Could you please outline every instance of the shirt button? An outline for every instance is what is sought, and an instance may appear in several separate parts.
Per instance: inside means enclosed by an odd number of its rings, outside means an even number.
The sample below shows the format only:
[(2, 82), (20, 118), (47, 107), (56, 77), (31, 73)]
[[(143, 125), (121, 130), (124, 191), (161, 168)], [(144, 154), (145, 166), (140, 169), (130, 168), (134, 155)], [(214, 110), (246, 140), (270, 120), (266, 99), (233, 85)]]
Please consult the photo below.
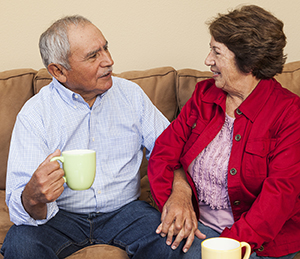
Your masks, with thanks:
[(230, 169), (230, 174), (234, 176), (235, 175), (237, 174), (237, 170), (235, 168), (231, 168), (233, 169)]
[(92, 139), (93, 143), (95, 140), (94, 136)]
[(236, 110), (236, 113), (239, 115), (243, 114), (242, 113), (238, 107)]
[(196, 126), (196, 123), (194, 123), (192, 127), (193, 130)]
[(240, 141), (241, 139), (241, 135), (239, 134), (238, 133), (235, 137), (236, 142), (237, 141)]
[(78, 99), (78, 95), (74, 95), (75, 99)]
[(101, 194), (101, 191), (99, 190), (96, 192), (99, 194)]
[(241, 202), (237, 200), (236, 202), (235, 200), (233, 204), (236, 206), (240, 205)]

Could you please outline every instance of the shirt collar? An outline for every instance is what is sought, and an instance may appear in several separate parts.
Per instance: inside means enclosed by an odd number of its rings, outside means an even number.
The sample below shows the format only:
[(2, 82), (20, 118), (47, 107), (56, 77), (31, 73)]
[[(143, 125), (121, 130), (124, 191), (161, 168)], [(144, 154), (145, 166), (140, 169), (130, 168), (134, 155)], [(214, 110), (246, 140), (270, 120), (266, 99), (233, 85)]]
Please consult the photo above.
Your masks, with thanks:
[[(85, 105), (90, 108), (88, 104), (83, 98), (81, 95), (74, 92), (67, 88), (63, 85), (56, 79), (53, 77), (52, 83), (54, 87), (57, 91), (61, 98), (70, 105), (74, 107), (78, 106), (78, 103), (81, 103)], [(96, 107), (100, 104), (100, 101), (106, 94), (110, 89), (109, 90), (105, 92), (101, 95), (97, 96), (96, 100), (95, 100), (94, 104), (91, 109), (95, 108)]]

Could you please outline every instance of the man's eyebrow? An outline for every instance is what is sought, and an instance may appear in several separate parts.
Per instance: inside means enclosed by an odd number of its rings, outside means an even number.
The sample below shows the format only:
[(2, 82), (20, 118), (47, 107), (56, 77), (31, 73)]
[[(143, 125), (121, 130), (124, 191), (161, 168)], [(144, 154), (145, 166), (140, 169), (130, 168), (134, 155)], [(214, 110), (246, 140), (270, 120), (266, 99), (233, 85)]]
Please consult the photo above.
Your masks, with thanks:
[(105, 51), (106, 50), (108, 46), (108, 42), (107, 40), (104, 46), (92, 51), (88, 53), (87, 52), (86, 58), (92, 57), (94, 55), (100, 51), (101, 51), (102, 47)]

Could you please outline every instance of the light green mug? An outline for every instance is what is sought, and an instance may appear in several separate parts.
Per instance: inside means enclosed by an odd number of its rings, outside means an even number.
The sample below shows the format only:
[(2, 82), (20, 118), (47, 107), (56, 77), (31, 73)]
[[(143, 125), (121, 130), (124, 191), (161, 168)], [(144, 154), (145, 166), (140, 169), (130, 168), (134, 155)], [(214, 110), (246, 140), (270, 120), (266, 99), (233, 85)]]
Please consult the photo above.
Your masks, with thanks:
[[(211, 238), (204, 240), (201, 244), (201, 253), (202, 259), (248, 259), (250, 256), (251, 252), (251, 248), (249, 244), (245, 242), (240, 242), (236, 240), (230, 238), (220, 237), (214, 237), (216, 238)], [(246, 248), (244, 256), (242, 258), (242, 248), (244, 247)]]
[(94, 181), (95, 176), (96, 172), (96, 152), (93, 150), (83, 149), (81, 150), (76, 150), (64, 151), (61, 156), (57, 157), (53, 157), (50, 161), (54, 161), (58, 160), (63, 163), (63, 169), (65, 174), (64, 179), (67, 184), (71, 189), (76, 190), (85, 190), (90, 188)]

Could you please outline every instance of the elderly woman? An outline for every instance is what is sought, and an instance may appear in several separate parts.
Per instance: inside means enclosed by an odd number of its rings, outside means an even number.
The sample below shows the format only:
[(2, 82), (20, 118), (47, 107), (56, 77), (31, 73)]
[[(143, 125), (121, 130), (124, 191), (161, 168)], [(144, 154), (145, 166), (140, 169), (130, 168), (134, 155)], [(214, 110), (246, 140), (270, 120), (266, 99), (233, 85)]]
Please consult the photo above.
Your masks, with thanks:
[[(283, 32), (283, 23), (261, 7), (250, 5), (234, 10), (224, 15), (220, 15), (209, 23), (211, 37), (209, 54), (205, 61), (213, 73), (213, 78), (198, 83), (192, 96), (183, 108), (178, 117), (162, 134), (157, 140), (149, 162), (149, 169), (148, 173), (153, 196), (162, 212), (162, 223), (156, 232), (168, 236), (167, 242), (174, 250), (183, 238), (187, 238), (184, 248), (185, 253), (191, 246), (186, 258), (199, 258), (201, 238), (218, 236), (228, 237), (251, 244), (252, 252), (251, 258), (271, 257), (292, 258), (300, 249), (300, 98), (282, 87), (273, 77), (282, 71), (285, 60), (283, 49), (286, 44), (286, 38)], [(172, 244), (173, 234), (177, 236)]]

